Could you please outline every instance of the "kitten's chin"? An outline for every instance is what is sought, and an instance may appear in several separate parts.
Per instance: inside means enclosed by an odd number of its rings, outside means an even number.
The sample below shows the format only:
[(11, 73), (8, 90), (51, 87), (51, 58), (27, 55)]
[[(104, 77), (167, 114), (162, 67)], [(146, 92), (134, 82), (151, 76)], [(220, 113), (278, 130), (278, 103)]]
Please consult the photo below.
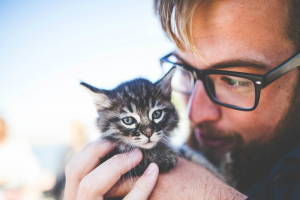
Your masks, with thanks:
[(147, 142), (147, 143), (136, 145), (137, 146), (144, 149), (150, 149), (154, 147), (157, 143), (158, 142)]

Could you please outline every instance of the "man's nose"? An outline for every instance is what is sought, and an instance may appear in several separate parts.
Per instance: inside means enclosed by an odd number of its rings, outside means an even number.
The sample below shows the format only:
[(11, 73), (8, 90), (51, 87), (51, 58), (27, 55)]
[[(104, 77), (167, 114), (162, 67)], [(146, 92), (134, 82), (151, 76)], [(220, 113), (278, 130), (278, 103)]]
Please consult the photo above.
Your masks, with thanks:
[(221, 116), (221, 111), (220, 106), (212, 102), (206, 92), (203, 84), (201, 80), (197, 80), (194, 87), (193, 92), (189, 100), (187, 109), (190, 120), (195, 124), (198, 124), (206, 121), (210, 121), (211, 122), (219, 120)]

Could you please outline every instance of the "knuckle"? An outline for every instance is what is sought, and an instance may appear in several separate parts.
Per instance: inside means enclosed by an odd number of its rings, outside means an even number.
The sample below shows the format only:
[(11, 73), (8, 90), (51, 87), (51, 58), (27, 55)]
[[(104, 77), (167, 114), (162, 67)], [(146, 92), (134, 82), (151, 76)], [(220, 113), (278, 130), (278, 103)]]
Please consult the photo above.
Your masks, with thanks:
[(94, 183), (96, 183), (89, 178), (91, 177), (84, 177), (81, 181), (79, 185), (78, 192), (78, 197), (82, 197), (78, 199), (90, 199), (91, 196), (93, 196), (97, 195), (98, 199), (103, 199), (103, 196), (100, 191), (100, 187), (99, 189)]
[(81, 178), (83, 177), (81, 172), (79, 168), (74, 164), (69, 164), (71, 165), (67, 165), (65, 168), (65, 173), (66, 179), (70, 179), (75, 180), (73, 179), (79, 180), (83, 179)]
[(117, 164), (120, 163), (122, 156), (122, 154), (118, 154), (114, 155), (111, 159)]
[(68, 163), (65, 167), (64, 170), (66, 175), (67, 174), (68, 174), (70, 170), (70, 165), (72, 164)]
[(99, 145), (98, 142), (94, 141), (94, 143), (93, 141), (89, 147), (92, 151), (93, 152), (98, 149)]
[(99, 148), (99, 144), (97, 142), (93, 142), (89, 147), (89, 151), (91, 155), (89, 156), (96, 157), (97, 157), (98, 154), (101, 153), (102, 149), (101, 151), (101, 148)]
[(88, 142), (90, 143), (86, 143), (81, 149), (86, 149), (94, 142)]
[(94, 144), (100, 145), (106, 142), (105, 141), (105, 140), (102, 139), (98, 139), (92, 142)]
[(83, 146), (85, 147), (83, 148), (90, 146), (92, 143), (93, 145), (93, 142), (89, 142)]
[(147, 189), (146, 185), (143, 184), (138, 181), (138, 182), (135, 183), (135, 187), (142, 192), (148, 191), (147, 190)]
[(78, 196), (83, 197), (87, 197), (89, 192), (91, 192), (90, 183), (86, 178), (83, 178), (79, 185), (78, 194)]
[(74, 172), (75, 170), (73, 165), (69, 163), (65, 166), (65, 173), (67, 177), (71, 176), (72, 174), (76, 174)]
[(108, 150), (109, 146), (105, 143), (103, 141), (99, 141), (97, 140), (95, 141), (90, 145), (91, 151), (92, 152), (96, 154), (100, 153), (100, 152), (102, 153)]
[(65, 173), (66, 179), (79, 179), (79, 171), (74, 165), (73, 163), (73, 165), (69, 165), (65, 167)]

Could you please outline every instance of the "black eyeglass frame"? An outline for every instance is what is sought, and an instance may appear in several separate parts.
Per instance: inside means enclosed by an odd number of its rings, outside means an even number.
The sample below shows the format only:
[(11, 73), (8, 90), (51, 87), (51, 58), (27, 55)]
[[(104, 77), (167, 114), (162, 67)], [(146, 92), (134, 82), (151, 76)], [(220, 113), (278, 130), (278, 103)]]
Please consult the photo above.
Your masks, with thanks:
[[(212, 70), (208, 69), (202, 70), (197, 69), (185, 63), (184, 60), (172, 52), (168, 54), (160, 59), (160, 65), (162, 66), (163, 63), (166, 62), (183, 67), (185, 69), (191, 72), (194, 77), (194, 84), (197, 79), (202, 81), (207, 94), (211, 100), (215, 103), (219, 105), (238, 110), (246, 111), (250, 111), (254, 110), (257, 106), (259, 102), (260, 94), (261, 90), (291, 70), (299, 66), (300, 64), (300, 53), (298, 53), (293, 56), (286, 61), (281, 64), (263, 75), (247, 73), (230, 71), (218, 70)], [(255, 89), (255, 100), (254, 104), (252, 108), (244, 108), (219, 102), (210, 92), (206, 77), (211, 74), (235, 76), (248, 79), (253, 82)], [(173, 62), (168, 59), (168, 58), (173, 55), (183, 63), (179, 63)], [(172, 67), (171, 71), (175, 67)]]

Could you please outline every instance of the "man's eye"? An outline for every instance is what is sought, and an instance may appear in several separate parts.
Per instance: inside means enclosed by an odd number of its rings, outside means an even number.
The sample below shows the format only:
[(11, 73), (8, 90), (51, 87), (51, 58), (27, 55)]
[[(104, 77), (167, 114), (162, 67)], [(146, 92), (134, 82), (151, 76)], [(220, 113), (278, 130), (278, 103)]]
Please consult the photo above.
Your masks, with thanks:
[(152, 117), (154, 119), (159, 119), (161, 116), (163, 111), (161, 110), (157, 110), (153, 112)]
[(137, 121), (132, 117), (126, 117), (122, 119), (122, 122), (127, 125), (131, 125)]
[(245, 87), (251, 85), (251, 82), (245, 81), (241, 81), (236, 79), (232, 79), (227, 77), (222, 77), (221, 80), (225, 81), (228, 85), (233, 86)]

